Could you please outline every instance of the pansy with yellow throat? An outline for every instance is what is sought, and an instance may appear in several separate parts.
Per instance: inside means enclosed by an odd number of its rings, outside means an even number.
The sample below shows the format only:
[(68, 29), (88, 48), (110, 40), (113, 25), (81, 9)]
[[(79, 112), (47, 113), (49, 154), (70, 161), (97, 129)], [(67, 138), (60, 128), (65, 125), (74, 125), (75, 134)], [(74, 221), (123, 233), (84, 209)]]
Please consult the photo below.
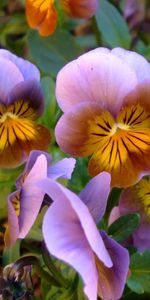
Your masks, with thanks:
[(33, 64), (28, 61), (18, 57), (6, 50), (0, 49), (0, 67), (1, 71), (0, 76), (0, 166), (5, 168), (14, 167), (24, 162), (27, 158), (31, 150), (35, 149), (40, 150), (47, 150), (50, 142), (50, 134), (48, 129), (43, 126), (36, 123), (36, 119), (42, 114), (44, 107), (44, 102), (40, 85), (40, 75), (38, 69)]
[(89, 174), (94, 176), (103, 171), (111, 173), (111, 185), (118, 187), (127, 187), (134, 184), (145, 174), (150, 173), (150, 87), (149, 83), (150, 79), (150, 65), (142, 56), (134, 52), (118, 48), (111, 50), (104, 48), (98, 48), (83, 55), (68, 64), (58, 73), (56, 85), (56, 96), (58, 103), (64, 114), (57, 123), (55, 132), (57, 141), (62, 150), (74, 156), (82, 157), (91, 156), (89, 163)]

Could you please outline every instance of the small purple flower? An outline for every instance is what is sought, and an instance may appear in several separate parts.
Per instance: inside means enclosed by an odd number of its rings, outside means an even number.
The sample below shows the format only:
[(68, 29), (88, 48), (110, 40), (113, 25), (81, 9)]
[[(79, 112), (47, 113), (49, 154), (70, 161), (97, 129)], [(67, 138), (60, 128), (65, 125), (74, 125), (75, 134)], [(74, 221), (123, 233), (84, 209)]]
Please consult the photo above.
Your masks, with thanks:
[(119, 206), (113, 208), (113, 209), (110, 215), (109, 221), (110, 225), (112, 223), (121, 216), (126, 214), (133, 213), (139, 213), (141, 218), (139, 226), (134, 232), (132, 235), (132, 237), (129, 241), (131, 244), (138, 248), (138, 250), (142, 252), (146, 250), (150, 250), (150, 181), (146, 179), (143, 178), (139, 183), (132, 187), (126, 189), (121, 193), (119, 201)]
[(84, 282), (84, 291), (89, 300), (97, 300), (97, 293), (103, 300), (116, 300), (121, 297), (124, 287), (128, 271), (129, 261), (128, 251), (112, 239), (104, 232), (97, 229), (95, 222), (97, 222), (103, 217), (106, 207), (107, 199), (110, 189), (110, 174), (103, 172), (92, 179), (87, 185), (84, 190), (80, 193), (80, 197), (58, 183), (48, 178), (40, 182), (39, 185), (43, 191), (49, 195), (54, 201), (50, 208), (46, 212), (43, 223), (43, 234), (48, 249), (51, 254), (71, 265), (81, 276)]
[(0, 76), (0, 167), (15, 167), (25, 161), (31, 150), (37, 149), (38, 150), (47, 150), (50, 142), (50, 134), (47, 128), (34, 122), (43, 113), (44, 105), (40, 84), (40, 75), (38, 69), (32, 64), (26, 60), (20, 58), (6, 50), (0, 49), (0, 67), (1, 71)]
[(70, 178), (74, 168), (75, 164), (75, 159), (69, 158), (62, 159), (62, 160), (51, 166), (50, 164), (52, 159), (51, 156), (44, 152), (38, 151), (31, 151), (25, 168), (23, 172), (19, 177), (16, 182), (17, 190), (8, 196), (8, 226), (6, 230), (5, 239), (5, 243), (7, 247), (11, 246), (16, 242), (17, 238), (24, 238), (28, 233), (34, 223), (39, 212), (44, 198), (45, 192), (40, 189), (37, 185), (37, 182), (48, 177), (54, 180), (60, 177), (66, 178)]

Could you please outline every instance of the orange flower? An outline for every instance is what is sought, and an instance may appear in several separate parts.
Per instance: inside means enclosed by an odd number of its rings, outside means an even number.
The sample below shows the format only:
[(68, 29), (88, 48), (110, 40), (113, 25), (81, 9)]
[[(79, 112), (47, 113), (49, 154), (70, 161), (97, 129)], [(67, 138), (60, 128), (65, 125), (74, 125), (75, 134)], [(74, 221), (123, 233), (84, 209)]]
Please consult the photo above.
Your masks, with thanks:
[[(56, 28), (57, 22), (57, 17), (58, 19), (56, 8), (55, 10), (54, 0), (26, 0), (26, 14), (28, 23), (31, 28), (35, 28), (39, 30), (40, 35), (45, 36), (47, 36), (53, 34)], [(95, 12), (98, 6), (98, 0), (60, 0), (60, 3), (65, 12), (69, 15), (76, 18), (90, 18)]]

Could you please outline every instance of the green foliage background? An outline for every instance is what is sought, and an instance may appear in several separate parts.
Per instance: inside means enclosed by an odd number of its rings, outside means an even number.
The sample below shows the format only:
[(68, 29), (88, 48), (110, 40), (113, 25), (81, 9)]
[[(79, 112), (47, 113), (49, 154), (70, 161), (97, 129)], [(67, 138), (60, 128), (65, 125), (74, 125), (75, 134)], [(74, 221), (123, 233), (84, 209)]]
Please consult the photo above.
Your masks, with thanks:
[[(135, 27), (131, 28), (130, 21), (125, 19), (123, 14), (125, 1), (115, 1), (99, 0), (100, 6), (95, 16), (91, 20), (87, 21), (70, 19), (59, 10), (59, 20), (56, 32), (51, 37), (43, 37), (39, 36), (38, 32), (30, 29), (26, 23), (25, 10), (25, 4), (23, 0), (0, 0), (0, 47), (5, 48), (35, 63), (41, 72), (41, 81), (45, 102), (45, 111), (40, 121), (50, 129), (52, 136), (52, 144), (49, 150), (53, 157), (54, 162), (66, 156), (58, 147), (55, 140), (54, 131), (55, 125), (61, 114), (55, 98), (55, 81), (58, 71), (68, 62), (74, 59), (83, 53), (93, 48), (102, 46), (111, 48), (116, 47), (122, 47), (126, 49), (134, 50), (143, 55), (146, 59), (150, 59), (150, 5), (149, 1), (143, 1), (145, 6), (145, 14), (142, 20), (137, 23)], [(33, 272), (36, 279), (41, 278), (39, 291), (35, 293), (34, 299), (55, 300), (85, 300), (82, 290), (82, 284), (80, 280), (73, 270), (60, 262), (52, 259), (50, 269), (48, 265), (48, 260), (45, 261), (39, 249), (42, 241), (41, 229), (41, 223), (45, 210), (42, 210), (35, 224), (31, 230), (25, 241), (17, 242), (15, 246), (8, 250), (1, 251), (1, 263), (0, 272), (2, 272), (3, 267), (15, 261), (24, 255), (34, 254), (38, 258), (38, 262), (35, 267)], [(135, 248), (129, 250), (131, 254), (130, 274), (127, 283), (122, 299), (150, 299), (150, 250), (140, 255)], [(112, 237), (120, 242), (124, 241), (137, 227), (139, 223), (139, 216), (135, 214), (120, 218), (109, 229), (107, 225), (108, 215), (112, 207), (117, 204), (118, 198), (120, 191), (116, 189), (110, 194), (107, 210), (107, 214), (100, 224), (101, 228), (105, 228)], [(1, 233), (3, 228), (3, 221), (7, 216), (7, 195), (14, 190), (15, 180), (20, 173), (23, 167), (13, 170), (0, 170), (0, 207)], [(87, 172), (87, 159), (77, 159), (77, 166), (70, 182), (64, 181), (62, 182), (76, 192), (80, 192), (89, 179)], [(51, 268), (53, 264), (60, 270), (62, 275), (70, 281), (66, 288), (65, 284), (60, 274), (57, 274), (61, 283), (59, 287), (54, 286), (51, 278), (42, 273), (41, 269), (49, 275), (54, 275)]]

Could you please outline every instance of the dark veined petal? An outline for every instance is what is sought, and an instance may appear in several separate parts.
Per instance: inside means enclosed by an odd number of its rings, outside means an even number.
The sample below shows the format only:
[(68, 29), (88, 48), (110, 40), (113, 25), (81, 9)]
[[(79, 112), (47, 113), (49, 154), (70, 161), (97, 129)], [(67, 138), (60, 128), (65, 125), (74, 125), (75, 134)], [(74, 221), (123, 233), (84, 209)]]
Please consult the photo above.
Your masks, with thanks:
[(22, 119), (24, 120), (22, 120), (16, 123), (12, 121), (11, 124), (5, 124), (0, 127), (0, 166), (3, 167), (9, 168), (10, 167), (15, 167), (25, 161), (31, 150), (47, 150), (50, 143), (50, 134), (48, 129), (41, 125), (37, 125), (31, 121)]
[[(33, 109), (36, 118), (42, 114), (44, 109), (44, 101), (42, 93), (41, 87), (38, 81), (34, 80), (29, 80), (18, 83), (14, 88), (13, 88), (8, 96), (7, 103), (8, 106), (12, 105), (16, 106), (16, 103), (17, 103), (18, 108), (16, 107), (16, 111), (13, 112), (19, 115), (22, 113), (23, 115), (23, 108), (25, 107), (25, 103), (28, 103), (28, 107)], [(20, 108), (20, 113), (17, 113), (17, 110), (18, 112)], [(21, 107), (22, 106), (21, 108), (19, 107), (19, 103)]]

